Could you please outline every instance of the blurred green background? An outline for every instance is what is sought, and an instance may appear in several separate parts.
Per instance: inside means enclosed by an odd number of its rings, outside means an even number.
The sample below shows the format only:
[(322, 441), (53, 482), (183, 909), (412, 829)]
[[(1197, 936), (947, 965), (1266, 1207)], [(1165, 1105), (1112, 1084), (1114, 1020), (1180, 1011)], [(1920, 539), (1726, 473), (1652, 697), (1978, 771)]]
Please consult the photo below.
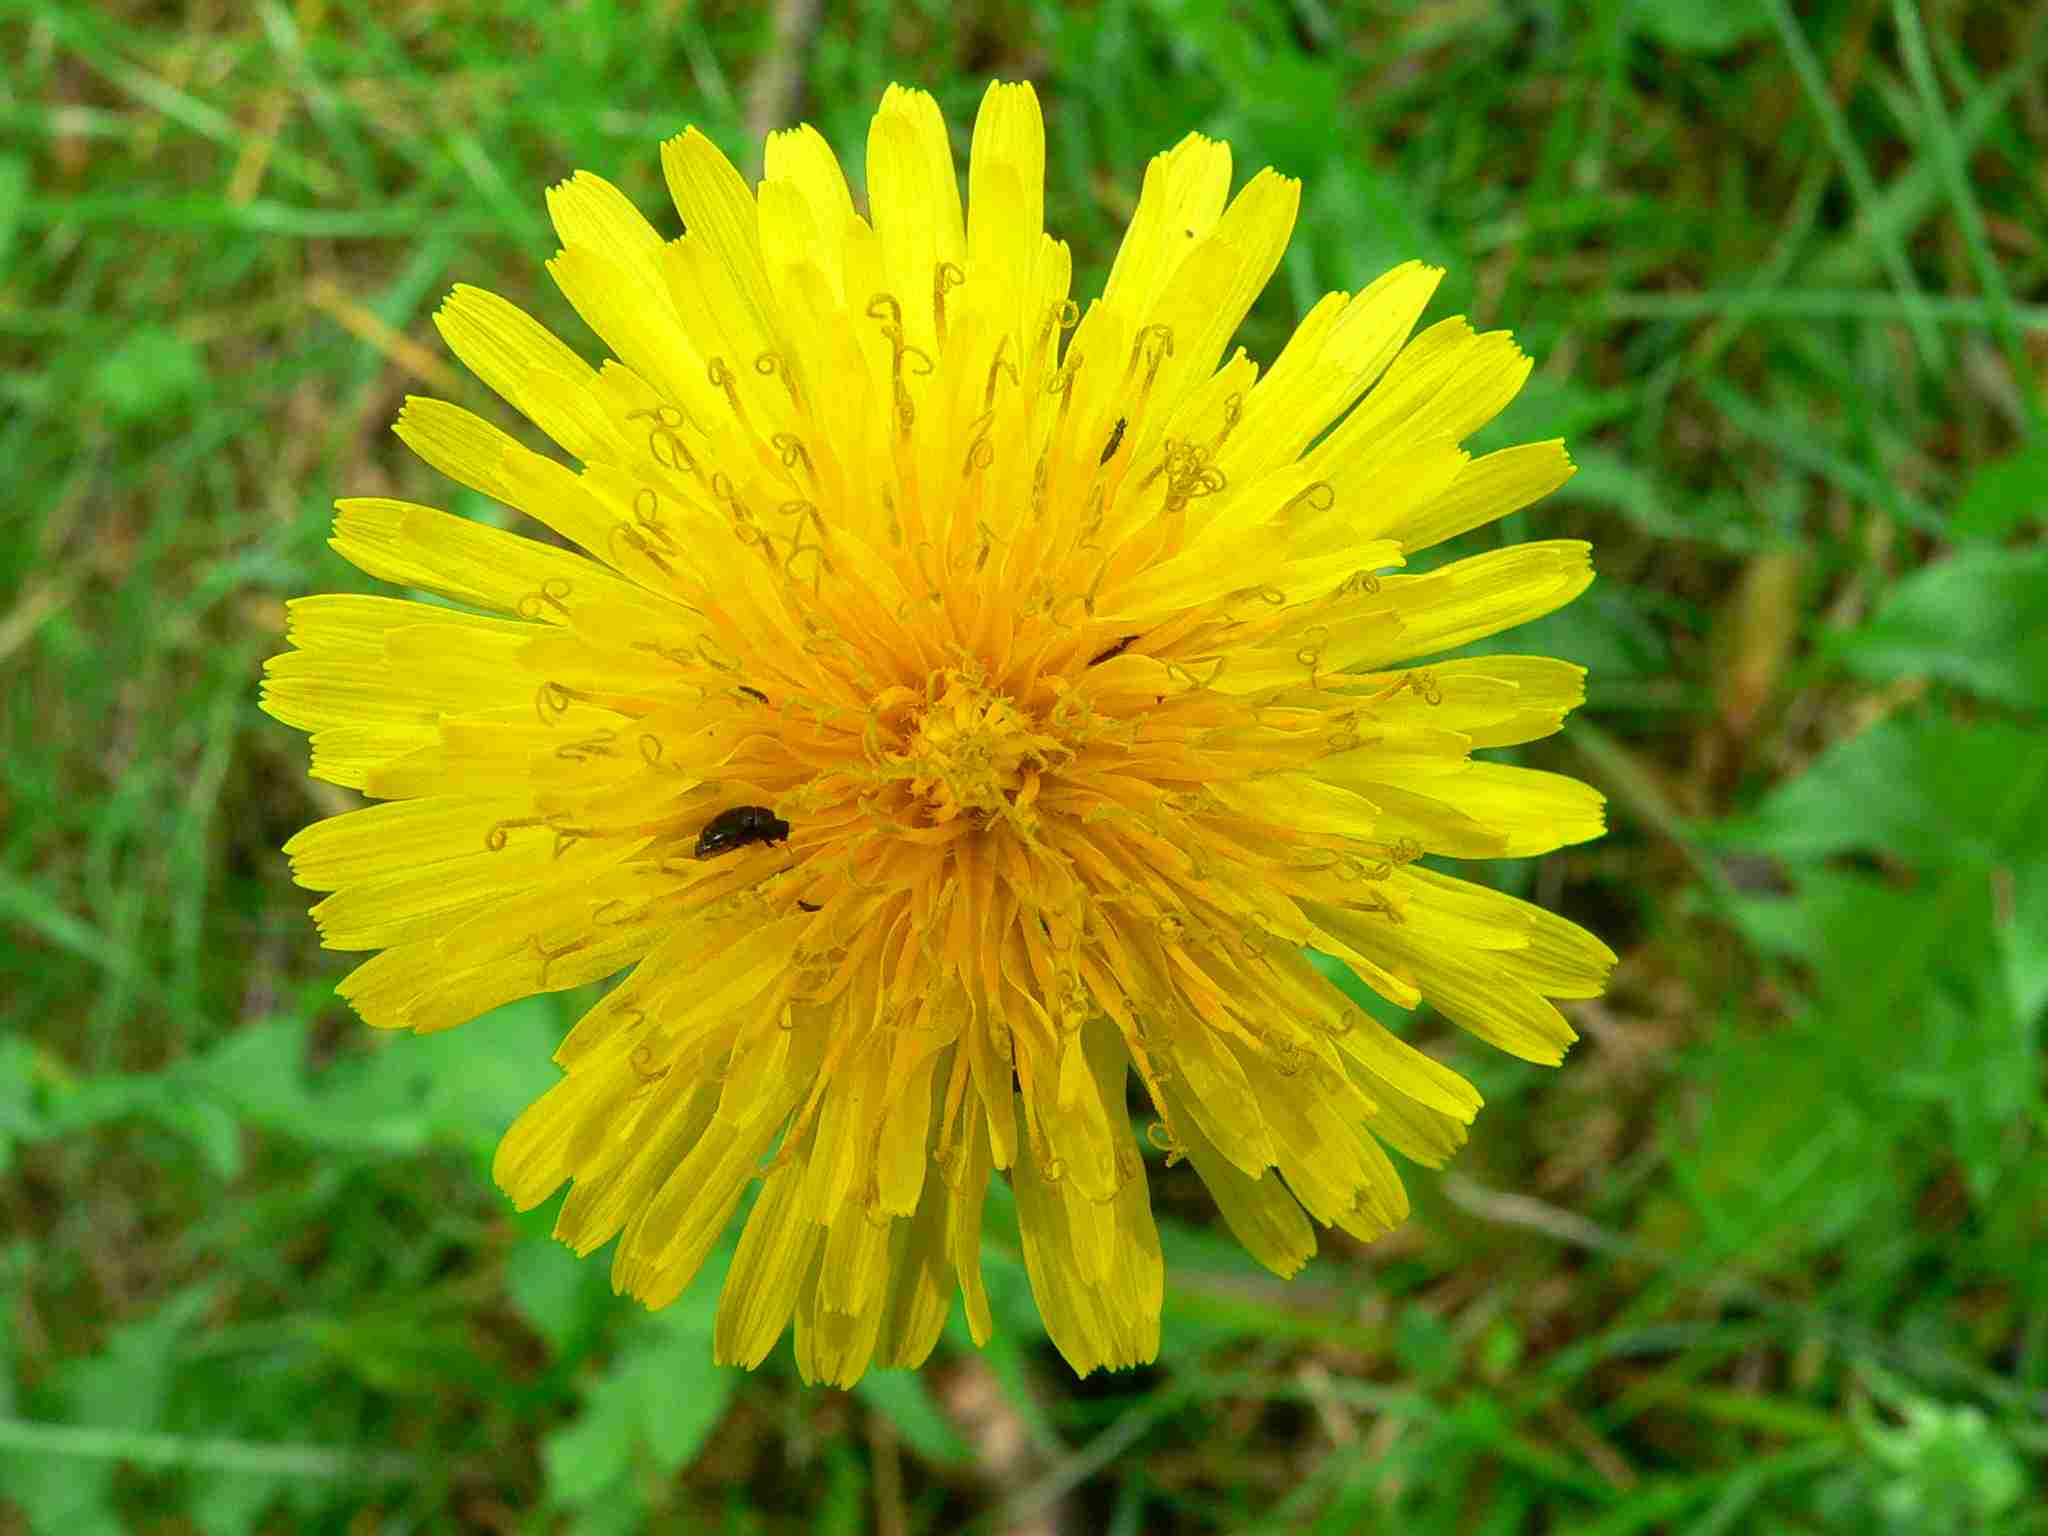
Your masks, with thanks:
[[(2048, 11), (1891, 0), (1345, 4), (1342, 0), (971, 0), (755, 5), (0, 0), (0, 698), (0, 1532), (1404, 1532), (2048, 1532), (2048, 1187), (2040, 1032), (2048, 993), (2048, 444), (2040, 413), (2048, 351)], [(1596, 928), (1623, 960), (1561, 1072), (1517, 1064), (1424, 1016), (1408, 1032), (1477, 1081), (1490, 1102), (1451, 1171), (1410, 1173), (1414, 1221), (1370, 1250), (1339, 1237), (1291, 1284), (1245, 1261), (1184, 1169), (1152, 1169), (1170, 1270), (1159, 1365), (1077, 1383), (1042, 1340), (1004, 1206), (984, 1247), (999, 1336), (984, 1354), (953, 1332), (921, 1375), (874, 1374), (853, 1394), (802, 1389), (784, 1352), (751, 1377), (708, 1364), (713, 1271), (664, 1315), (612, 1298), (603, 1260), (579, 1264), (491, 1188), (487, 1159), (588, 993), (532, 1000), (441, 1037), (374, 1038), (330, 994), (347, 962), (319, 950), (277, 846), (351, 797), (306, 779), (304, 741), (256, 712), (254, 680), (292, 594), (369, 586), (323, 546), (336, 494), (399, 494), (505, 520), (410, 459), (386, 430), (407, 391), (502, 411), (441, 352), (427, 315), (457, 279), (497, 288), (598, 354), (548, 280), (543, 188), (581, 166), (614, 179), (672, 234), (656, 143), (694, 121), (745, 163), (763, 127), (808, 118), (858, 167), (867, 116), (891, 79), (935, 90), (961, 145), (988, 76), (1034, 80), (1049, 118), (1049, 219), (1095, 292), (1150, 155), (1197, 128), (1305, 180), (1300, 233), (1243, 339), (1267, 361), (1312, 299), (1416, 255), (1450, 268), (1432, 312), (1516, 330), (1539, 369), (1483, 446), (1564, 433), (1582, 469), (1564, 492), (1449, 552), (1537, 535), (1592, 539), (1602, 578), (1574, 608), (1500, 643), (1589, 664), (1589, 708), (1523, 759), (1592, 779), (1614, 802), (1606, 841), (1483, 874)]]

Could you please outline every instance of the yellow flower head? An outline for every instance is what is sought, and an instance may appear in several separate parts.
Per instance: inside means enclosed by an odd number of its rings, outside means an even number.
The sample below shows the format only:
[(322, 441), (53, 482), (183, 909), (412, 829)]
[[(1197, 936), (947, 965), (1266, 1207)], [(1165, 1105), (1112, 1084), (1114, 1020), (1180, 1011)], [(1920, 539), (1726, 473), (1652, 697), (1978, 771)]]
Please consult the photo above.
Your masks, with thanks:
[(992, 1327), (978, 1262), (982, 1204), (995, 1171), (1014, 1189), (1028, 1273), (1052, 1340), (1078, 1372), (1155, 1356), (1162, 1261), (1126, 1095), (1134, 1072), (1151, 1106), (1154, 1147), (1193, 1166), (1250, 1252), (1285, 1276), (1315, 1251), (1313, 1221), (1370, 1240), (1404, 1219), (1407, 1200), (1382, 1144), (1435, 1167), (1462, 1142), (1478, 1093), (1347, 1002), (1304, 954), (1321, 950), (1402, 1009), (1423, 1003), (1512, 1054), (1555, 1063), (1573, 1034), (1548, 998), (1596, 995), (1613, 956), (1571, 923), (1415, 861), (1534, 854), (1601, 832), (1601, 799), (1578, 782), (1468, 756), (1550, 733), (1583, 695), (1579, 667), (1518, 655), (1407, 665), (1554, 609), (1591, 579), (1583, 543), (1531, 543), (1400, 575), (1410, 553), (1529, 504), (1572, 472), (1556, 441), (1469, 458), (1457, 445), (1513, 397), (1530, 366), (1508, 337), (1447, 320), (1409, 336), (1440, 274), (1414, 263), (1316, 305), (1267, 373), (1227, 344), (1289, 239), (1299, 184), (1267, 169), (1231, 198), (1228, 147), (1194, 135), (1155, 159), (1101, 299), (1071, 300), (1069, 249), (1042, 230), (1043, 123), (1028, 85), (992, 85), (975, 122), (964, 212), (946, 128), (930, 96), (891, 87), (869, 130), (865, 218), (825, 140), (808, 127), (771, 136), (757, 189), (694, 130), (663, 146), (685, 236), (666, 242), (609, 183), (581, 173), (548, 194), (563, 248), (549, 271), (615, 357), (596, 369), (505, 299), (457, 287), (436, 320), (458, 357), (582, 466), (574, 470), (447, 402), (409, 399), (396, 431), (428, 464), (559, 534), (541, 543), (398, 500), (342, 501), (333, 546), (368, 573), (460, 604), (324, 595), (290, 604), (290, 652), (269, 663), (265, 707), (312, 735), (313, 773), (386, 802), (311, 826), (288, 849), (330, 947), (377, 951), (340, 989), (372, 1025), (440, 1030), (517, 997), (631, 971), (563, 1041), (563, 1080), (517, 1120), (498, 1151), (495, 1177), (523, 1209), (573, 1180), (556, 1232), (582, 1253), (616, 1238), (615, 1283), (655, 1307), (675, 1299), (760, 1180), (718, 1310), (718, 1357), (754, 1366), (794, 1319), (799, 1369), (834, 1384), (927, 1357), (958, 1288), (976, 1341)]

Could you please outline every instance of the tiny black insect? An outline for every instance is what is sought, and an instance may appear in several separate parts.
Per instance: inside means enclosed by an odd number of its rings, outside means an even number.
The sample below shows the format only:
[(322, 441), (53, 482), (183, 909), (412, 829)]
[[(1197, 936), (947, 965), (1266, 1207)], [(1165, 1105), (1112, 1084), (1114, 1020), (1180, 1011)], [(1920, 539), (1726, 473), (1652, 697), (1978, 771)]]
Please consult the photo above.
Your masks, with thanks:
[(814, 913), (823, 909), (820, 905), (811, 903), (799, 898), (796, 903), (801, 910)]
[(754, 842), (770, 843), (786, 841), (791, 833), (789, 823), (775, 816), (771, 808), (755, 805), (742, 805), (722, 811), (702, 828), (696, 845), (695, 855), (699, 860), (714, 858)]
[(1091, 667), (1113, 658), (1120, 654), (1138, 637), (1134, 634), (1122, 638), (1113, 645), (1096, 656), (1088, 663)]
[(764, 704), (768, 702), (766, 694), (750, 686), (742, 684), (737, 686), (739, 691), (748, 695)]
[(1123, 439), (1128, 421), (1120, 416), (1115, 422), (1107, 443), (1101, 455), (1099, 463), (1106, 465), (1115, 454)]

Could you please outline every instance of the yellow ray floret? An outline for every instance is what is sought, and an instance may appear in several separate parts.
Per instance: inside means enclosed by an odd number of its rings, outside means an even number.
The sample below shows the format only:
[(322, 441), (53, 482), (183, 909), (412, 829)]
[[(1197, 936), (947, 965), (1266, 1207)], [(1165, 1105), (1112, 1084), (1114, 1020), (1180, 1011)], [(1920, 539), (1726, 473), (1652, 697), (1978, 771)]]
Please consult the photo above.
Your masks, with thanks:
[(1078, 1372), (1153, 1358), (1165, 1282), (1147, 1162), (1189, 1163), (1246, 1249), (1281, 1276), (1299, 1271), (1328, 1227), (1369, 1242), (1408, 1213), (1391, 1152), (1434, 1168), (1464, 1143), (1479, 1094), (1331, 985), (1311, 951), (1401, 1011), (1425, 1006), (1506, 1052), (1554, 1063), (1574, 1036), (1555, 1000), (1597, 995), (1614, 957), (1558, 916), (1443, 872), (1443, 859), (1530, 856), (1601, 834), (1602, 799), (1574, 779), (1478, 755), (1549, 735), (1585, 697), (1581, 668), (1537, 655), (1442, 655), (1554, 610), (1592, 580), (1587, 546), (1561, 539), (1434, 561), (1421, 552), (1542, 498), (1573, 470), (1558, 442), (1470, 455), (1463, 442), (1514, 397), (1532, 365), (1506, 334), (1420, 319), (1442, 273), (1414, 262), (1315, 304), (1267, 373), (1230, 340), (1286, 250), (1301, 188), (1267, 169), (1235, 192), (1229, 147), (1193, 134), (1151, 163), (1101, 298), (1071, 299), (1072, 253), (1044, 229), (1045, 127), (1029, 85), (993, 85), (963, 168), (935, 101), (892, 86), (866, 135), (863, 201), (814, 129), (771, 135), (758, 188), (694, 129), (663, 145), (662, 166), (686, 233), (669, 241), (608, 181), (580, 172), (547, 194), (560, 249), (548, 271), (610, 355), (595, 367), (508, 301), (459, 286), (435, 318), (455, 355), (559, 447), (559, 457), (450, 402), (407, 400), (397, 433), (433, 469), (544, 526), (540, 540), (390, 498), (340, 502), (335, 550), (409, 596), (300, 598), (264, 682), (264, 707), (312, 736), (314, 772), (378, 802), (309, 827), (286, 848), (330, 947), (371, 952), (340, 990), (373, 1025), (440, 1030), (516, 997), (619, 977), (556, 1052), (564, 1076), (507, 1131), (494, 1173), (521, 1208), (570, 1185), (555, 1230), (582, 1254), (612, 1242), (615, 1285), (657, 1307), (679, 1295), (742, 1207), (747, 1213), (715, 1330), (719, 1359), (754, 1366), (790, 1331), (802, 1373), (835, 1384), (930, 1354), (957, 1292), (977, 1342), (994, 1327), (979, 1260), (984, 1199), (998, 1177), (1014, 1191), (1024, 1263), (1051, 1340)]

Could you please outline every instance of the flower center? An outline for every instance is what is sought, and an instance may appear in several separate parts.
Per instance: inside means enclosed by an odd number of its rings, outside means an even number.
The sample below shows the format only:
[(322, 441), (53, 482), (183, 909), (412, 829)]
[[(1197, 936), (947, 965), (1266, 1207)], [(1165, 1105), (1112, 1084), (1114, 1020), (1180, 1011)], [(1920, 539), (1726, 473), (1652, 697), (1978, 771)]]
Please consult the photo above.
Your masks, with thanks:
[(969, 813), (982, 823), (1028, 810), (1038, 793), (1041, 772), (1055, 759), (1070, 755), (1070, 749), (1006, 696), (968, 674), (951, 670), (932, 675), (925, 694), (931, 702), (913, 712), (906, 747), (892, 757), (906, 772), (911, 792), (922, 801), (933, 823), (944, 823)]

